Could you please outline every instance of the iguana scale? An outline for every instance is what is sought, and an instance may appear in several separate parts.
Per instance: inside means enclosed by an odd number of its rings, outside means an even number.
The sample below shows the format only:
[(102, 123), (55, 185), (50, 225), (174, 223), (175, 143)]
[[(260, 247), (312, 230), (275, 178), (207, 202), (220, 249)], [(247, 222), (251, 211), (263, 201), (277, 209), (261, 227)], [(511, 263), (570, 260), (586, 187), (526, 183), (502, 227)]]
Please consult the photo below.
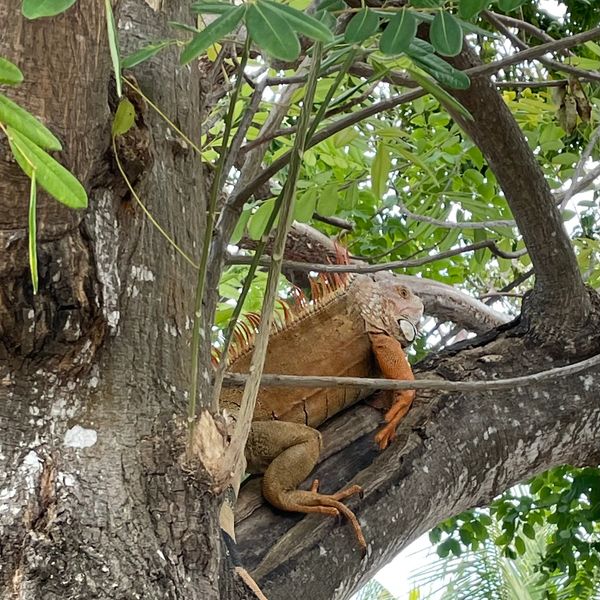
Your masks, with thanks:
[[(368, 377), (381, 375), (386, 378), (407, 379), (414, 378), (403, 348), (415, 339), (417, 325), (422, 315), (423, 303), (407, 287), (397, 282), (391, 274), (376, 279), (366, 275), (355, 275), (349, 282), (324, 295), (313, 305), (306, 306), (284, 326), (270, 336), (263, 373), (281, 374)], [(264, 474), (262, 488), (267, 501), (281, 510), (337, 516), (343, 513), (352, 523), (361, 547), (366, 546), (357, 518), (341, 501), (361, 491), (358, 486), (352, 486), (335, 494), (319, 494), (317, 481), (309, 491), (297, 489), (299, 484), (308, 477), (317, 463), (321, 450), (321, 437), (316, 428), (332, 416), (366, 396), (365, 392), (357, 389), (329, 388), (300, 388), (294, 389), (260, 388), (252, 425), (245, 451), (248, 472)], [(394, 403), (385, 416), (387, 423), (374, 438), (383, 450), (393, 438), (397, 425), (409, 409), (414, 397), (414, 391), (394, 391)], [(235, 419), (242, 396), (242, 389), (233, 387), (223, 389), (220, 400), (222, 407)], [(251, 346), (234, 354), (227, 368), (232, 372), (247, 372), (253, 350)], [(223, 528), (233, 538), (232, 522)]]

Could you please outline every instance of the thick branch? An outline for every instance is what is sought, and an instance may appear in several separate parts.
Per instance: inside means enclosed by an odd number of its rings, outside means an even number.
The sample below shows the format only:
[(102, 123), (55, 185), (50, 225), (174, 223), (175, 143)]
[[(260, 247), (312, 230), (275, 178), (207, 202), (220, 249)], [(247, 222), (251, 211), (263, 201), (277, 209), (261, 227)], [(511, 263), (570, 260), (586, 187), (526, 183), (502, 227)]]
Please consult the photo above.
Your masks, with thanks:
[[(472, 113), (473, 121), (468, 121), (455, 114), (456, 119), (473, 139), (487, 159), (501, 186), (528, 249), (536, 274), (536, 290), (539, 294), (541, 317), (549, 319), (558, 314), (567, 319), (566, 327), (576, 327), (584, 324), (591, 307), (577, 264), (575, 255), (550, 189), (542, 171), (509, 109), (489, 80), (478, 78), (472, 80), (471, 87), (464, 91), (453, 90), (453, 94)], [(461, 70), (484, 67), (471, 49), (465, 46), (461, 54), (451, 62)]]
[[(330, 451), (342, 431), (346, 447), (326, 460), (315, 474), (331, 492), (355, 482), (364, 487), (364, 498), (351, 504), (359, 517), (368, 541), (367, 555), (363, 560), (352, 539), (351, 528), (323, 517), (294, 518), (276, 514), (258, 501), (250, 502), (251, 492), (243, 492), (245, 511), (237, 528), (244, 562), (253, 570), (270, 600), (293, 597), (295, 588), (316, 599), (344, 600), (411, 541), (443, 519), (474, 506), (484, 504), (511, 485), (558, 464), (597, 464), (600, 459), (596, 434), (600, 426), (600, 410), (595, 400), (600, 392), (600, 369), (527, 388), (482, 393), (418, 395), (416, 408), (408, 415), (395, 446), (379, 455), (366, 431), (375, 421), (365, 414), (366, 408), (343, 415), (323, 433)], [(447, 355), (429, 363), (421, 376), (439, 376), (463, 379), (470, 374), (503, 376), (548, 360), (543, 351), (523, 340), (506, 335), (483, 346), (470, 347), (453, 356)], [(348, 428), (359, 438), (349, 444)]]

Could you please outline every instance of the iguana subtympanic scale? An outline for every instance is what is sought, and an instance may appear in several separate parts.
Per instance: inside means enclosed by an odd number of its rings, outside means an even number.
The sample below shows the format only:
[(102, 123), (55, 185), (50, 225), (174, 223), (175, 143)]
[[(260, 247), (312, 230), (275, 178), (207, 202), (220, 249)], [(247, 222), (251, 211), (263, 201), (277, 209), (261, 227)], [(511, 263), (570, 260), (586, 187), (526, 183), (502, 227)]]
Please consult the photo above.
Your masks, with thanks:
[[(306, 306), (286, 324), (270, 336), (264, 368), (265, 374), (316, 375), (367, 377), (381, 375), (386, 378), (414, 379), (403, 348), (415, 339), (417, 325), (422, 315), (423, 303), (406, 286), (399, 284), (391, 273), (376, 279), (366, 275), (356, 275), (346, 284), (323, 295), (316, 303)], [(263, 473), (263, 495), (274, 506), (283, 510), (309, 513), (314, 512), (335, 516), (341, 513), (348, 517), (354, 527), (361, 546), (366, 546), (356, 516), (340, 501), (360, 491), (356, 485), (335, 494), (319, 494), (315, 483), (310, 491), (298, 490), (298, 485), (308, 477), (317, 463), (321, 449), (321, 437), (316, 428), (334, 415), (367, 395), (364, 391), (353, 388), (298, 388), (294, 389), (260, 388), (250, 433), (245, 451), (248, 473)], [(394, 403), (386, 415), (387, 424), (377, 433), (376, 441), (384, 449), (394, 437), (397, 424), (409, 409), (414, 397), (414, 390), (394, 392)], [(235, 419), (243, 393), (241, 388), (224, 388), (221, 394), (220, 405)], [(248, 372), (253, 348), (249, 347), (235, 355), (228, 366), (230, 372)], [(233, 537), (230, 525), (227, 532)]]

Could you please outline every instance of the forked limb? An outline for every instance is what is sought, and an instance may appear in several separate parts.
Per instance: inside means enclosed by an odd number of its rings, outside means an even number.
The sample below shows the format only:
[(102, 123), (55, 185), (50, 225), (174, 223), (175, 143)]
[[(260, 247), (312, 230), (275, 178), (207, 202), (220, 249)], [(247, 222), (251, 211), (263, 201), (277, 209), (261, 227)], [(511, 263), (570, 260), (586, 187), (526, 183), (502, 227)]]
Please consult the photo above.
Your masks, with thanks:
[(264, 473), (263, 484), (263, 494), (266, 500), (277, 508), (290, 512), (317, 513), (334, 517), (344, 515), (352, 525), (362, 550), (366, 551), (366, 543), (359, 523), (353, 512), (340, 501), (361, 492), (361, 488), (355, 484), (334, 494), (322, 494), (318, 492), (319, 481), (315, 479), (309, 491), (297, 489), (298, 485), (309, 476), (318, 461), (322, 445), (319, 431), (305, 425), (280, 421), (259, 421), (253, 423), (246, 450), (246, 454), (249, 470), (254, 473)]
[[(383, 376), (388, 379), (409, 380), (414, 380), (414, 375), (403, 348), (398, 340), (386, 334), (369, 333), (373, 351)], [(385, 449), (395, 437), (397, 426), (408, 412), (413, 402), (415, 395), (415, 390), (401, 390), (393, 392), (394, 401), (392, 406), (385, 415), (386, 425), (381, 428), (375, 436), (375, 440), (381, 449)]]

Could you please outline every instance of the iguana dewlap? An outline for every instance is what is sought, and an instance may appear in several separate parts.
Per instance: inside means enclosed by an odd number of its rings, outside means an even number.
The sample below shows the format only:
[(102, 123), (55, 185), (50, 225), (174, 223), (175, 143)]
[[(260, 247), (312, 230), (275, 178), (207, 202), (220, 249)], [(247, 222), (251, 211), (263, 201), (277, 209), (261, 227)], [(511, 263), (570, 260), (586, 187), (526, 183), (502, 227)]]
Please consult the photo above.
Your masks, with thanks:
[[(358, 275), (346, 286), (332, 292), (304, 309), (284, 327), (270, 336), (264, 369), (265, 374), (318, 375), (362, 377), (380, 376), (397, 379), (415, 379), (402, 347), (414, 340), (423, 309), (421, 300), (391, 276), (376, 280), (366, 275)], [(248, 473), (263, 473), (263, 496), (274, 506), (283, 510), (309, 513), (314, 512), (335, 516), (343, 514), (350, 519), (363, 548), (366, 544), (355, 516), (340, 500), (361, 491), (357, 485), (332, 495), (318, 493), (316, 481), (310, 491), (298, 490), (298, 485), (308, 477), (317, 463), (322, 446), (321, 437), (316, 428), (334, 415), (368, 395), (366, 391), (350, 388), (300, 388), (294, 389), (260, 388), (252, 425), (245, 452)], [(394, 392), (394, 403), (386, 415), (387, 424), (375, 435), (380, 448), (385, 448), (394, 437), (397, 424), (409, 409), (414, 397), (414, 390)], [(221, 406), (235, 418), (242, 396), (242, 388), (224, 388), (221, 395)], [(228, 367), (230, 372), (248, 372), (252, 351), (248, 349), (232, 360)]]

